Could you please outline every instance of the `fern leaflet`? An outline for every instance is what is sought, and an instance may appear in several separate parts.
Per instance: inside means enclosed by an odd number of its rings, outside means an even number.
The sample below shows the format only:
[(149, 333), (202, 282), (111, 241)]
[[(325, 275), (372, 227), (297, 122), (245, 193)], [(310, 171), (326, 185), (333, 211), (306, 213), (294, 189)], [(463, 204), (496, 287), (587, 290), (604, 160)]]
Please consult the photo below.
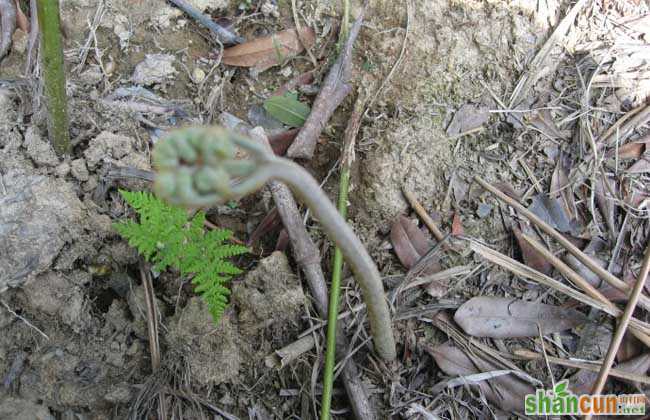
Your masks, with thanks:
[(137, 249), (144, 258), (152, 263), (155, 271), (163, 271), (169, 267), (177, 268), (182, 275), (194, 275), (192, 281), (195, 286), (195, 290), (206, 302), (215, 323), (219, 320), (226, 307), (230, 291), (225, 286), (232, 276), (243, 272), (227, 259), (248, 252), (248, 247), (226, 243), (233, 233), (225, 229), (218, 229), (206, 232), (203, 227), (205, 220), (205, 214), (199, 211), (190, 221), (185, 210), (167, 205), (150, 193), (120, 190), (121, 195), (129, 205), (135, 209), (140, 218), (140, 223), (129, 221), (115, 223), (114, 227), (120, 235), (127, 239), (130, 245)]

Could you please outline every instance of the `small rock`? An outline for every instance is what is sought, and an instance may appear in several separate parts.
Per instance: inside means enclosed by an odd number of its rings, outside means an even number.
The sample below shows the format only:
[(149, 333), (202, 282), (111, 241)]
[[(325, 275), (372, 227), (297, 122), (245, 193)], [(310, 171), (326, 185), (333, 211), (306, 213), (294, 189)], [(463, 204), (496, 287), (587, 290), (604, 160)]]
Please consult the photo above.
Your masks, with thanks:
[(62, 178), (64, 178), (70, 173), (71, 169), (70, 164), (66, 162), (64, 162), (60, 164), (55, 168), (55, 173), (57, 177)]
[(477, 210), (477, 214), (481, 219), (487, 217), (491, 212), (493, 207), (491, 205), (484, 203), (480, 203)]
[(254, 336), (262, 328), (267, 327), (270, 321), (273, 329), (282, 329), (296, 322), (302, 312), (306, 299), (299, 280), (292, 270), (284, 253), (277, 251), (259, 262), (258, 267), (248, 273), (243, 281), (233, 286), (232, 291), (232, 303), (238, 307), (240, 332), (246, 336)]
[(132, 77), (132, 81), (137, 84), (146, 86), (163, 83), (178, 73), (173, 66), (175, 59), (174, 55), (164, 54), (147, 54), (145, 60), (139, 63), (136, 67)]
[(89, 177), (89, 173), (84, 159), (77, 159), (72, 161), (70, 165), (72, 174), (77, 180), (82, 181), (88, 181)]
[(206, 75), (204, 71), (200, 68), (199, 67), (195, 67), (192, 73), (192, 77), (193, 81), (197, 84), (199, 84), (205, 79)]
[(90, 318), (85, 307), (84, 295), (81, 289), (61, 274), (53, 271), (49, 271), (26, 283), (21, 287), (21, 294), (30, 308), (40, 311), (51, 316), (56, 316), (65, 324), (69, 326), (76, 332), (83, 330), (86, 323)]
[(34, 162), (37, 166), (55, 166), (59, 165), (59, 160), (50, 143), (43, 139), (35, 126), (30, 126), (25, 133), (24, 146), (27, 150), (27, 154)]
[(238, 340), (238, 335), (231, 320), (231, 312), (226, 312), (216, 326), (213, 321), (207, 307), (201, 298), (194, 296), (180, 312), (169, 328), (168, 338), (173, 347), (186, 352), (191, 377), (201, 385), (215, 385), (229, 380), (237, 376), (242, 362), (242, 353)]
[(7, 191), (7, 195), (0, 195), (0, 230), (2, 237), (0, 244), (0, 292), (9, 287), (15, 287), (21, 284), (31, 275), (37, 275), (47, 270), (67, 244), (73, 242), (83, 233), (87, 215), (71, 184), (56, 178), (39, 176), (27, 175), (20, 171), (10, 171), (2, 175)]
[(28, 34), (20, 30), (14, 32), (12, 39), (12, 53), (24, 54), (26, 50), (28, 45)]
[(82, 190), (85, 192), (90, 192), (96, 189), (98, 185), (98, 181), (97, 176), (92, 175), (94, 176), (89, 177), (88, 181), (82, 184)]
[(293, 71), (291, 67), (288, 66), (281, 69), (280, 74), (285, 77), (290, 77)]
[(112, 222), (110, 217), (104, 214), (99, 214), (93, 213), (92, 215), (91, 213), (92, 225), (97, 229), (95, 230), (101, 237), (105, 237), (113, 233)]

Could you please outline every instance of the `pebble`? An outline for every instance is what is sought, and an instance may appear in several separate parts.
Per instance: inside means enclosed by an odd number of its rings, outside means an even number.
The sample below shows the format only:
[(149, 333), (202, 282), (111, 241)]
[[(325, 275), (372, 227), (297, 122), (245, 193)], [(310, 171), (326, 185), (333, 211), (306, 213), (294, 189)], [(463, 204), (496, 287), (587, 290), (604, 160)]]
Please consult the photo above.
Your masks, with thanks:
[(89, 173), (84, 159), (77, 159), (72, 161), (70, 165), (71, 167), (71, 172), (73, 176), (78, 180), (83, 182), (88, 181), (89, 177)]
[(195, 67), (192, 73), (192, 77), (193, 81), (197, 84), (200, 84), (204, 79), (205, 81), (206, 74), (201, 68), (197, 67)]
[(490, 205), (483, 203), (482, 203), (478, 205), (477, 214), (481, 219), (487, 217), (491, 212), (493, 207)]

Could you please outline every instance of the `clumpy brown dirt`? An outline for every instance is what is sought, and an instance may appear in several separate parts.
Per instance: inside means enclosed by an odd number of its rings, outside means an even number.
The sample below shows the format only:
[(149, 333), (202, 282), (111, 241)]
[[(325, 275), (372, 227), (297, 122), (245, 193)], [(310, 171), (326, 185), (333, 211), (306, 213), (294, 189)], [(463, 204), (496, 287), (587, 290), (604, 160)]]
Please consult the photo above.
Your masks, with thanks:
[[(157, 391), (167, 391), (178, 418), (227, 417), (213, 407), (241, 418), (316, 418), (319, 410), (324, 337), (322, 328), (291, 252), (273, 251), (278, 236), (275, 230), (236, 263), (247, 272), (231, 281), (231, 305), (216, 325), (188, 280), (174, 271), (153, 274), (163, 366), (152, 374), (144, 288), (139, 273), (140, 256), (112, 229), (112, 223), (134, 215), (118, 194), (118, 189), (147, 190), (149, 181), (133, 174), (151, 170), (151, 148), (164, 130), (178, 126), (250, 119), (249, 110), (290, 79), (313, 67), (307, 54), (257, 75), (245, 69), (219, 65), (219, 48), (204, 29), (163, 0), (63, 1), (62, 11), (73, 155), (61, 160), (49, 144), (36, 82), (23, 74), (27, 53), (27, 35), (17, 30), (11, 54), (0, 64), (0, 419), (114, 419), (155, 417)], [(410, 189), (446, 233), (456, 213), (464, 235), (486, 241), (513, 255), (508, 213), (472, 182), (473, 175), (509, 183), (529, 197), (541, 183), (547, 191), (561, 152), (583, 156), (587, 138), (570, 135), (577, 126), (581, 70), (592, 70), (600, 56), (578, 40), (598, 41), (575, 29), (566, 36), (576, 60), (557, 46), (543, 78), (514, 105), (507, 98), (570, 4), (548, 0), (546, 9), (533, 1), (423, 0), (400, 2), (371, 0), (355, 50), (353, 85), (372, 99), (358, 137), (350, 197), (350, 221), (385, 275), (388, 289), (405, 274), (388, 239), (394, 219), (410, 210), (401, 190)], [(417, 407), (425, 407), (443, 418), (490, 418), (494, 413), (481, 408), (481, 397), (464, 389), (434, 393), (435, 384), (446, 377), (421, 347), (444, 339), (431, 325), (432, 309), (394, 323), (400, 355), (396, 366), (385, 366), (367, 349), (368, 335), (358, 287), (348, 279), (342, 297), (351, 349), (380, 418), (425, 418)], [(473, 273), (433, 299), (419, 291), (393, 302), (398, 313), (435, 304), (454, 308), (471, 296), (491, 294), (541, 300), (550, 296), (544, 289), (526, 285), (467, 253), (440, 258), (444, 267), (469, 266)], [(294, 26), (291, 1), (189, 1), (216, 17), (230, 17), (242, 36), (251, 39)], [(311, 102), (335, 54), (334, 40), (342, 10), (337, 2), (297, 1), (299, 20), (315, 29), (316, 82), (300, 89), (301, 100)], [(343, 132), (355, 95), (349, 95), (322, 133), (314, 161), (304, 163), (334, 199), (338, 185), (336, 169)], [(236, 238), (247, 239), (273, 204), (267, 191), (237, 202), (207, 210), (211, 223), (232, 229)], [(264, 358), (298, 339), (308, 329), (318, 345), (281, 369), (267, 367)], [(566, 347), (580, 357), (602, 358), (612, 332), (608, 325), (586, 335), (608, 338), (603, 343), (563, 336)], [(543, 127), (537, 114), (519, 120), (503, 110), (511, 105), (519, 110), (551, 106), (554, 132)], [(604, 127), (630, 108), (621, 88), (608, 99), (610, 114), (599, 115)], [(315, 222), (307, 217), (309, 230), (322, 251), (324, 269), (329, 272), (330, 245)], [(334, 403), (336, 418), (351, 417), (342, 386), (336, 385)], [(645, 230), (635, 228), (626, 260), (635, 261)], [(522, 362), (523, 369), (546, 381), (546, 368), (535, 362)], [(587, 241), (601, 219), (589, 221), (577, 239)], [(587, 389), (594, 374), (581, 369), (574, 378)], [(454, 119), (468, 110), (480, 127)], [(497, 342), (498, 350), (508, 350), (522, 342)], [(611, 1), (610, 9), (625, 14), (628, 8)], [(352, 17), (357, 15), (362, 2), (352, 1)], [(130, 168), (126, 176), (115, 168)], [(640, 183), (628, 180), (629, 189)]]

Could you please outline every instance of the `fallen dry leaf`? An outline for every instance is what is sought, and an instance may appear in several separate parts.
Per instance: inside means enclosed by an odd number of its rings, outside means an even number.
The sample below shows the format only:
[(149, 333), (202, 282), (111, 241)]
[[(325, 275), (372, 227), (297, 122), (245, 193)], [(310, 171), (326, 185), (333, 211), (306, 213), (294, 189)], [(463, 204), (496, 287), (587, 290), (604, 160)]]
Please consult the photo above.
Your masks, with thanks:
[[(505, 411), (512, 412), (521, 412), (523, 408), (523, 399), (526, 394), (534, 392), (533, 387), (511, 375), (504, 375), (481, 381), (468, 383), (468, 385), (476, 386), (487, 399)], [(440, 369), (447, 375), (455, 377), (463, 377), (479, 373), (500, 370), (498, 367), (486, 361), (480, 360), (476, 357), (471, 359), (458, 347), (451, 340), (435, 347), (426, 345), (423, 348), (431, 355)]]
[(610, 191), (616, 191), (616, 187), (613, 180), (609, 179), (605, 179), (602, 177), (597, 177), (594, 187), (596, 203), (602, 215), (609, 230), (610, 235), (614, 241), (618, 233), (616, 225), (615, 213), (616, 209), (614, 197), (611, 197)]
[(458, 212), (454, 212), (452, 223), (451, 231), (451, 235), (456, 236), (460, 236), (464, 234), (464, 230), (463, 228), (462, 221)]
[(552, 199), (560, 199), (566, 213), (570, 218), (574, 218), (576, 211), (575, 197), (568, 178), (567, 171), (567, 164), (565, 164), (566, 157), (562, 153), (557, 160), (557, 163), (552, 175), (549, 194)]
[[(400, 215), (395, 220), (392, 227), (390, 237), (395, 251), (401, 263), (408, 269), (412, 268), (420, 259), (423, 256), (428, 252), (432, 245), (421, 230), (408, 218), (404, 216)], [(429, 273), (421, 273), (424, 274), (431, 274)]]
[(617, 151), (613, 151), (606, 156), (609, 158), (613, 158), (617, 157), (622, 160), (637, 159), (642, 156), (647, 146), (645, 142), (631, 142), (623, 145), (619, 147)]
[(468, 103), (461, 106), (454, 116), (446, 131), (447, 136), (452, 137), (479, 127), (486, 123), (489, 119), (490, 115), (487, 108), (482, 106)]
[(253, 232), (250, 237), (246, 244), (249, 247), (257, 243), (261, 238), (278, 229), (282, 224), (278, 211), (276, 207), (275, 207), (266, 214), (257, 227)]
[[(514, 234), (522, 254), (523, 262), (530, 267), (547, 275), (551, 273), (553, 267), (542, 255), (525, 240), (523, 239), (521, 230), (513, 226), (513, 232)], [(521, 225), (526, 231), (526, 235), (535, 235), (534, 231), (527, 225)]]
[(304, 27), (297, 31), (294, 29), (285, 30), (272, 35), (256, 39), (225, 49), (223, 53), (222, 62), (227, 65), (245, 67), (253, 67), (258, 71), (263, 71), (275, 65), (281, 64), (287, 59), (295, 56), (303, 51), (305, 46), (309, 47), (315, 43), (315, 34), (311, 28)]
[(284, 156), (288, 148), (292, 144), (300, 129), (298, 128), (294, 128), (268, 137), (268, 140), (274, 153), (279, 156)]
[(538, 194), (532, 198), (532, 202), (528, 209), (551, 226), (563, 233), (567, 233), (572, 231), (572, 225), (568, 215), (558, 199), (552, 198), (544, 194)]
[(454, 316), (454, 320), (467, 334), (478, 337), (504, 338), (527, 337), (539, 336), (538, 324), (543, 334), (558, 332), (576, 327), (586, 321), (586, 317), (581, 313), (575, 310), (544, 304), (509, 298), (485, 296), (470, 299), (458, 308)]

